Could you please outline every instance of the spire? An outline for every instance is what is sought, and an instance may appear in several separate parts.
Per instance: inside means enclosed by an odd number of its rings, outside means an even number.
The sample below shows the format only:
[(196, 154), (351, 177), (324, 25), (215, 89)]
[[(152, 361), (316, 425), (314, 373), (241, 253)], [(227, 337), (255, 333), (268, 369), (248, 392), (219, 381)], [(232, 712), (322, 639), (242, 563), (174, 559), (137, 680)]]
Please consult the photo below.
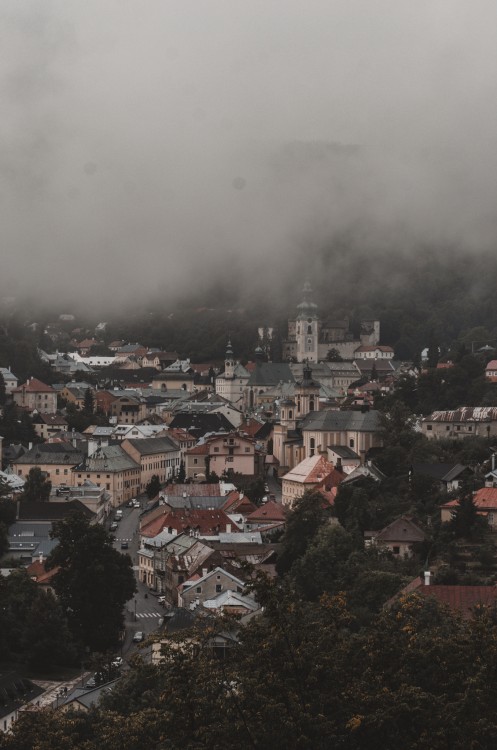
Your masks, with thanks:
[(226, 351), (226, 359), (229, 359), (233, 357), (233, 351), (231, 341), (229, 338), (228, 341)]
[(318, 316), (317, 306), (313, 300), (313, 291), (310, 282), (306, 280), (303, 287), (302, 294), (302, 302), (297, 307), (297, 318), (302, 319), (316, 319)]

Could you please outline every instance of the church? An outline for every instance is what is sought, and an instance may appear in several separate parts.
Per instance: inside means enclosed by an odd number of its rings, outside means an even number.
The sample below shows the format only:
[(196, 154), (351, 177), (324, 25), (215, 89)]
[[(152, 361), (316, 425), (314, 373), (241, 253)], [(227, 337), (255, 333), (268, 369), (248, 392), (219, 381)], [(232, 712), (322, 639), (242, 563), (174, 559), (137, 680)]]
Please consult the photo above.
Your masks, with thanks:
[(366, 320), (361, 322), (360, 339), (355, 339), (349, 328), (349, 320), (330, 321), (325, 325), (320, 318), (317, 306), (313, 300), (313, 295), (310, 283), (306, 280), (303, 290), (303, 299), (297, 307), (297, 314), (295, 318), (288, 321), (288, 336), (283, 345), (283, 356), (286, 361), (315, 363), (326, 360), (330, 350), (334, 349), (343, 360), (353, 360), (357, 349), (361, 346), (376, 346), (380, 340), (380, 322), (376, 320)]

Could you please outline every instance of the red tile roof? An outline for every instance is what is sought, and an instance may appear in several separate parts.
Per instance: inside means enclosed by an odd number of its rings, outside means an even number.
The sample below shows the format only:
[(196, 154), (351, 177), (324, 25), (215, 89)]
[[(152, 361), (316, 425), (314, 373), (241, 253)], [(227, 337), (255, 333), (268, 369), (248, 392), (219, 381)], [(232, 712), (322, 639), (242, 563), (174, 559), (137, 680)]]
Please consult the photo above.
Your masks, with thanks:
[(182, 497), (185, 493), (187, 496), (204, 497), (218, 497), (222, 495), (220, 488), (219, 483), (214, 483), (212, 484), (170, 484), (165, 487), (162, 494), (172, 497)]
[(494, 605), (497, 599), (497, 587), (491, 586), (429, 585), (421, 585), (415, 592), (425, 597), (431, 596), (437, 599), (441, 603), (449, 606), (451, 610), (458, 612), (463, 618), (468, 619), (472, 616), (475, 608), (482, 605), (486, 606), (490, 606)]
[(275, 521), (279, 522), (281, 521), (285, 521), (286, 518), (283, 506), (275, 501), (270, 501), (263, 505), (255, 511), (247, 516), (247, 522), (251, 523), (254, 522), (258, 522), (265, 523)]
[(177, 531), (178, 534), (192, 529), (196, 530), (202, 535), (215, 535), (219, 532), (225, 532), (230, 524), (232, 532), (237, 532), (238, 529), (224, 511), (220, 510), (188, 509), (173, 509), (156, 518), (146, 525), (141, 530), (141, 534), (146, 537), (153, 538), (165, 528), (171, 528)]
[(30, 377), (26, 382), (26, 383), (12, 390), (12, 392), (22, 392), (23, 390), (27, 392), (54, 392), (54, 389), (52, 387), (33, 377)]
[[(484, 487), (477, 491), (473, 496), (474, 502), (478, 510), (485, 511), (497, 509), (497, 488), (491, 487)], [(441, 508), (453, 508), (458, 506), (459, 501), (457, 498), (442, 505)]]

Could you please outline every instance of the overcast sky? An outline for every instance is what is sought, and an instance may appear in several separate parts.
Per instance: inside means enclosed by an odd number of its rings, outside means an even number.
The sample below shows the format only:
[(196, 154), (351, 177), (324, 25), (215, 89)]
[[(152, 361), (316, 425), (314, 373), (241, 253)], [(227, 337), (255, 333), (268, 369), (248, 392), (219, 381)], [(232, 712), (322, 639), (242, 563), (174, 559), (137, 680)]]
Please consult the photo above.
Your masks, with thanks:
[[(373, 0), (58, 0), (2, 0), (0, 5), (1, 87), (0, 203), (2, 230), (0, 288), (9, 293), (33, 290), (42, 300), (63, 290), (67, 299), (101, 300), (106, 295), (119, 302), (124, 294), (163, 290), (165, 296), (191, 289), (222, 272), (245, 285), (272, 267), (282, 272), (301, 252), (312, 253), (345, 231), (356, 232), (357, 243), (415, 248), (417, 243), (448, 243), (476, 249), (492, 247), (496, 240), (497, 164), (497, 3), (493, 0)], [(359, 147), (351, 152), (288, 149), (288, 144), (317, 142)]]

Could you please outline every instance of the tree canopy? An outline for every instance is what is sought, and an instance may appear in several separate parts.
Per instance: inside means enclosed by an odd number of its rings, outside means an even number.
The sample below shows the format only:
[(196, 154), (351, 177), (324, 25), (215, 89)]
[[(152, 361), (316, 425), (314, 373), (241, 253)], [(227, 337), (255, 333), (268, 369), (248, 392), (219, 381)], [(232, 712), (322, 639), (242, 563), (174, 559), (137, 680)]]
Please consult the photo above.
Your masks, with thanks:
[(66, 520), (54, 524), (52, 536), (59, 541), (48, 560), (49, 567), (61, 566), (54, 580), (54, 588), (63, 609), (67, 616), (70, 628), (77, 643), (82, 647), (88, 647), (93, 651), (103, 652), (117, 646), (123, 625), (123, 606), (133, 595), (136, 589), (131, 559), (128, 555), (124, 555), (113, 548), (113, 539), (102, 526), (90, 524), (82, 514), (74, 514)]

